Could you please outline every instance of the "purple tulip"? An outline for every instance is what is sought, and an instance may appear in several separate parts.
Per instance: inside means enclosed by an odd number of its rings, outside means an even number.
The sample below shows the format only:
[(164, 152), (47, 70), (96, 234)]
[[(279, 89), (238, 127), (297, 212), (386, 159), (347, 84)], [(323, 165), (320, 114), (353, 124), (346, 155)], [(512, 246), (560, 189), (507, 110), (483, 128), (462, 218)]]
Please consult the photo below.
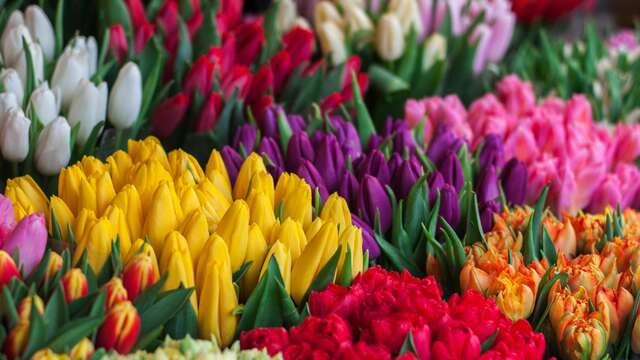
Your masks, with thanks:
[(24, 274), (28, 276), (39, 264), (45, 252), (48, 236), (47, 226), (44, 218), (42, 214), (32, 214), (23, 218), (16, 226), (11, 234), (7, 238), (2, 248), (5, 251), (10, 254), (14, 254), (17, 250), (19, 256), (20, 265), (23, 266)]
[(332, 134), (327, 134), (321, 141), (316, 152), (315, 163), (318, 170), (324, 177), (327, 190), (331, 193), (337, 191), (341, 178), (345, 170), (345, 158), (337, 138)]
[(258, 147), (258, 151), (262, 156), (266, 156), (270, 161), (271, 163), (279, 168), (284, 168), (284, 162), (282, 154), (279, 146), (275, 139), (270, 137), (263, 137), (260, 142)]
[(329, 119), (334, 130), (334, 134), (342, 148), (344, 154), (352, 159), (354, 159), (360, 156), (362, 152), (362, 148), (357, 131), (353, 124), (353, 123), (343, 120), (341, 116), (334, 116)]
[(339, 195), (343, 197), (347, 202), (350, 209), (355, 210), (357, 207), (357, 199), (359, 191), (360, 185), (356, 177), (352, 173), (347, 171), (342, 178), (338, 190)]
[(497, 168), (501, 168), (504, 163), (504, 149), (502, 139), (498, 135), (494, 134), (490, 134), (486, 136), (479, 155), (479, 164), (480, 168), (486, 168), (490, 166), (494, 166)]
[(293, 134), (288, 143), (286, 155), (286, 168), (292, 171), (297, 168), (302, 160), (315, 161), (315, 155), (313, 147), (306, 132), (300, 132)]
[(10, 199), (0, 194), (0, 248), (4, 244), (5, 240), (10, 234), (13, 230), (15, 226), (15, 221), (14, 210)]
[(361, 178), (366, 175), (370, 175), (375, 177), (384, 185), (388, 184), (390, 179), (390, 174), (387, 161), (383, 153), (379, 150), (373, 150), (362, 161), (359, 165), (358, 170), (358, 177)]
[(455, 229), (459, 224), (461, 215), (460, 212), (458, 194), (456, 190), (450, 184), (445, 184), (443, 188), (440, 191), (440, 199), (441, 199), (439, 215), (450, 225)]
[(421, 175), (422, 169), (418, 163), (417, 165), (414, 161), (408, 160), (404, 160), (392, 175), (391, 185), (397, 198), (400, 199), (406, 199), (414, 185)]
[(488, 202), (481, 205), (479, 210), (480, 214), (480, 219), (483, 231), (484, 232), (488, 232), (493, 228), (494, 220), (494, 214), (499, 213), (501, 209), (499, 201), (493, 200)]
[(279, 178), (282, 174), (284, 171), (284, 169), (283, 168), (273, 164), (267, 164), (266, 167), (267, 170), (274, 180), (275, 179), (279, 179)]
[(480, 174), (478, 181), (476, 185), (476, 191), (478, 199), (478, 203), (482, 204), (498, 199), (500, 195), (498, 184), (498, 178), (496, 172), (496, 168), (490, 164), (487, 168), (482, 168)]
[(275, 107), (270, 107), (265, 109), (265, 114), (263, 119), (260, 123), (260, 131), (263, 136), (275, 138), (279, 138), (279, 135), (277, 119), (277, 113), (278, 109)]
[(501, 183), (507, 202), (512, 205), (521, 205), (524, 203), (527, 186), (527, 168), (523, 163), (515, 158), (508, 161), (503, 170), (501, 176)]
[(257, 134), (257, 130), (254, 125), (248, 124), (244, 124), (239, 128), (235, 134), (234, 139), (232, 145), (235, 149), (239, 149), (243, 147), (246, 154), (251, 153), (254, 149), (256, 144)]
[(436, 133), (427, 151), (427, 157), (435, 164), (439, 164), (448, 152), (457, 152), (462, 143), (446, 125), (440, 124), (437, 129)]
[(221, 151), (221, 155), (225, 164), (226, 168), (232, 184), (235, 183), (239, 170), (243, 162), (243, 158), (241, 157), (239, 153), (229, 146), (224, 146)]
[(406, 151), (413, 153), (415, 149), (416, 145), (413, 135), (412, 131), (408, 129), (402, 129), (404, 130), (397, 131), (394, 138), (394, 152), (403, 153)]
[(390, 174), (394, 174), (395, 172), (400, 166), (404, 160), (402, 156), (398, 153), (394, 152), (388, 162), (389, 175)]
[(352, 214), (352, 224), (362, 230), (363, 244), (363, 252), (369, 251), (369, 259), (375, 259), (380, 256), (381, 251), (374, 237), (374, 232), (368, 224), (358, 217)]
[(384, 138), (377, 134), (373, 134), (369, 139), (369, 142), (367, 148), (367, 152), (372, 152), (370, 151), (378, 150), (384, 141)]
[(314, 165), (308, 160), (303, 160), (300, 164), (296, 172), (296, 174), (305, 180), (309, 184), (313, 191), (317, 188), (320, 194), (321, 199), (324, 201), (328, 198), (328, 193), (323, 179), (318, 171)]
[(307, 126), (303, 116), (301, 115), (286, 115), (287, 117), (287, 121), (293, 133), (301, 132), (305, 130)]
[(375, 226), (376, 215), (379, 214), (381, 229), (382, 233), (386, 233), (390, 229), (392, 218), (392, 210), (390, 201), (384, 187), (377, 178), (369, 175), (364, 175), (360, 188), (358, 199), (358, 209), (362, 219), (371, 226)]
[(457, 155), (452, 151), (448, 151), (444, 156), (441, 161), (438, 165), (438, 169), (446, 183), (452, 185), (458, 193), (462, 189), (465, 180), (463, 171), (461, 163)]
[(439, 171), (435, 170), (434, 172), (430, 174), (428, 178), (429, 192), (429, 203), (433, 205), (435, 202), (437, 197), (437, 193), (444, 187), (445, 183), (444, 179)]

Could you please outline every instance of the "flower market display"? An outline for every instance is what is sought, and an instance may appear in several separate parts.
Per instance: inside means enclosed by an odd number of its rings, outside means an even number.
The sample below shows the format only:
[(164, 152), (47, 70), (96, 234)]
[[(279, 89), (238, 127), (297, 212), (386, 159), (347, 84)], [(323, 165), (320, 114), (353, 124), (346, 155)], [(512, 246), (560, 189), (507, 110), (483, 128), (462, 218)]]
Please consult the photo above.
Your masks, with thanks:
[(577, 34), (566, 24), (604, 8), (589, 1), (449, 0), (133, 0), (45, 1), (0, 0), (0, 343), (1, 359), (465, 359), (628, 359), (640, 357), (640, 155), (638, 34), (597, 14)]

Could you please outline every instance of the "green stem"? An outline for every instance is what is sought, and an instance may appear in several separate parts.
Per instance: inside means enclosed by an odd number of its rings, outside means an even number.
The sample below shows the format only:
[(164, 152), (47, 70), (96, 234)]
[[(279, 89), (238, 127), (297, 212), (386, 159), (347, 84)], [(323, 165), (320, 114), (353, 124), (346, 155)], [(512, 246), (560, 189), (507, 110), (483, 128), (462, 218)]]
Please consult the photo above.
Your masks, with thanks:
[(17, 162), (11, 162), (11, 169), (12, 177), (14, 178), (19, 176), (19, 167), (18, 169), (19, 163)]
[(122, 143), (123, 139), (124, 131), (123, 129), (116, 129), (116, 138), (115, 149), (118, 150), (122, 149)]

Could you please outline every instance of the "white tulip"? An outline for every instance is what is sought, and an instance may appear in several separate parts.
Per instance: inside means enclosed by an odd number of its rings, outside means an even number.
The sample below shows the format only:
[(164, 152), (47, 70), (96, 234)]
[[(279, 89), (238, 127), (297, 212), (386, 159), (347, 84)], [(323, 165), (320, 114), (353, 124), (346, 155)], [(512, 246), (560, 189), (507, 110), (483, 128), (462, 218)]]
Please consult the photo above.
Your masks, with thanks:
[(296, 19), (297, 13), (296, 4), (291, 0), (281, 0), (278, 5), (278, 12), (276, 20), (276, 25), (278, 32), (282, 33), (286, 32), (292, 28)]
[(398, 16), (394, 13), (386, 13), (379, 19), (376, 31), (376, 39), (375, 44), (378, 55), (385, 61), (394, 61), (400, 58), (404, 51), (405, 43), (403, 31)]
[(3, 158), (11, 162), (20, 162), (26, 159), (29, 151), (29, 130), (31, 122), (19, 108), (13, 108), (10, 112), (7, 117), (0, 132), (0, 146)]
[(333, 22), (340, 27), (343, 27), (344, 21), (341, 16), (334, 4), (328, 1), (324, 0), (317, 3), (314, 8), (314, 22), (315, 28), (319, 28), (326, 22)]
[(43, 82), (31, 95), (29, 102), (29, 109), (33, 109), (37, 115), (41, 123), (45, 126), (55, 120), (59, 113), (60, 109), (60, 92), (58, 88), (50, 89), (47, 82)]
[(372, 31), (374, 26), (371, 20), (364, 10), (356, 5), (351, 4), (344, 6), (345, 16), (347, 23), (349, 27), (349, 32), (352, 34), (362, 31)]
[(132, 126), (139, 115), (142, 101), (142, 77), (138, 67), (134, 62), (129, 62), (120, 70), (109, 96), (108, 111), (109, 122), (117, 129), (126, 129)]
[(4, 89), (4, 91), (13, 93), (15, 96), (18, 104), (22, 104), (24, 97), (24, 91), (21, 80), (16, 70), (9, 68), (3, 69), (0, 73), (0, 81)]
[(62, 117), (57, 117), (54, 121), (48, 124), (39, 135), (35, 155), (36, 167), (41, 174), (46, 175), (54, 175), (59, 173), (61, 169), (65, 167), (69, 163), (71, 155), (71, 148), (70, 139), (71, 129), (66, 120)]
[(20, 109), (20, 106), (17, 101), (15, 94), (8, 92), (0, 93), (0, 130), (2, 129), (5, 120), (10, 111), (14, 109)]
[(2, 53), (6, 65), (11, 66), (18, 62), (23, 50), (23, 38), (29, 45), (33, 42), (28, 29), (25, 25), (19, 25), (8, 30), (2, 40)]
[[(37, 85), (44, 80), (44, 62), (42, 50), (39, 44), (35, 43), (28, 44), (31, 55), (34, 73), (34, 77)], [(28, 67), (27, 63), (26, 52), (22, 51), (19, 57), (17, 62), (13, 66), (18, 73), (22, 82), (23, 88), (26, 88), (27, 78), (27, 73)]]
[(429, 70), (437, 61), (444, 60), (446, 56), (447, 46), (447, 41), (445, 37), (439, 33), (434, 33), (425, 40), (423, 47), (422, 66), (422, 70)]
[(404, 32), (402, 33), (407, 34), (411, 30), (412, 24), (418, 34), (422, 33), (422, 22), (416, 1), (414, 0), (391, 0), (388, 7), (388, 11), (396, 14)]
[(97, 66), (98, 54), (98, 50), (97, 43), (94, 37), (76, 36), (67, 46), (67, 48), (71, 48), (77, 50), (83, 51), (87, 54), (89, 74), (90, 77), (96, 72)]
[(102, 82), (97, 86), (98, 92), (98, 103), (97, 112), (96, 116), (99, 122), (106, 120), (107, 113), (108, 99), (108, 86), (106, 82)]
[(11, 31), (11, 30), (20, 25), (24, 25), (24, 18), (22, 12), (18, 10), (17, 10), (12, 13), (7, 22), (2, 33), (2, 35), (0, 38), (0, 44), (4, 43), (6, 38), (8, 38)]
[(70, 105), (72, 99), (73, 99), (75, 90), (81, 80), (89, 80), (89, 54), (82, 50), (67, 47), (58, 60), (51, 79), (51, 87), (60, 89), (62, 109), (67, 109)]
[(107, 94), (105, 82), (98, 87), (88, 80), (82, 79), (78, 85), (69, 109), (68, 120), (71, 127), (75, 127), (79, 123), (79, 128), (77, 136), (77, 143), (81, 145), (85, 144), (94, 128), (104, 117), (105, 110), (102, 109), (103, 105), (106, 109), (106, 98)]
[(346, 61), (348, 55), (347, 52), (343, 31), (334, 22), (326, 21), (320, 25), (320, 26), (317, 30), (318, 36), (323, 54), (330, 56), (333, 65), (341, 64)]
[(55, 45), (55, 36), (54, 29), (49, 19), (41, 8), (36, 5), (31, 5), (26, 8), (25, 15), (25, 22), (32, 36), (41, 46), (44, 56), (47, 61), (51, 61), (54, 57)]

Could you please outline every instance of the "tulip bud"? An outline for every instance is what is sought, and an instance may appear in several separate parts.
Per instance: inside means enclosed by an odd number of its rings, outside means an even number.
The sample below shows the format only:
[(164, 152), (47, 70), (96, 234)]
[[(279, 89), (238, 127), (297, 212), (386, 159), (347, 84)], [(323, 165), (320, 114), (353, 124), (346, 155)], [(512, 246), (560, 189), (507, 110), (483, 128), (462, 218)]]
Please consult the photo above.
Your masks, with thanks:
[(617, 289), (601, 289), (597, 295), (596, 305), (601, 311), (606, 312), (605, 319), (609, 318), (609, 339), (612, 344), (618, 343), (627, 323), (628, 317), (632, 309), (634, 300), (632, 294), (622, 286)]
[(374, 237), (374, 232), (372, 228), (362, 220), (358, 216), (352, 216), (353, 225), (361, 229), (362, 230), (363, 244), (363, 253), (369, 251), (369, 259), (375, 259), (381, 255), (381, 251), (377, 242)]
[(21, 105), (18, 104), (15, 94), (11, 92), (2, 92), (0, 95), (0, 129), (1, 129), (7, 116), (12, 109), (21, 108)]
[(16, 253), (20, 256), (18, 260), (22, 268), (23, 274), (29, 276), (39, 264), (45, 252), (48, 237), (46, 225), (43, 215), (38, 213), (25, 216), (17, 225), (2, 246), (3, 250), (9, 253)]
[(63, 275), (60, 281), (63, 289), (64, 296), (66, 303), (70, 303), (87, 295), (88, 293), (88, 284), (87, 279), (83, 272), (78, 268), (73, 268), (67, 272)]
[(607, 331), (601, 322), (597, 318), (582, 319), (573, 314), (565, 314), (566, 324), (562, 335), (557, 335), (561, 339), (561, 343), (559, 347), (566, 358), (573, 359), (578, 359), (582, 358), (591, 359), (600, 359), (605, 353), (607, 349)]
[[(284, 160), (281, 152), (280, 147), (274, 138), (268, 137), (262, 137), (257, 151), (261, 156), (266, 157), (271, 164), (276, 167), (280, 169), (284, 168)], [(273, 176), (276, 178), (279, 176)]]
[(27, 321), (19, 321), (9, 332), (4, 342), (3, 352), (7, 357), (9, 359), (17, 359), (21, 356), (25, 349), (29, 337), (30, 327), (30, 323)]
[(254, 175), (262, 171), (266, 172), (266, 168), (262, 159), (258, 154), (252, 152), (243, 163), (239, 170), (238, 175), (233, 188), (233, 195), (234, 199), (245, 199), (249, 194), (250, 184), (254, 177)]
[(434, 33), (427, 38), (424, 43), (423, 51), (422, 64), (422, 69), (426, 71), (430, 69), (437, 61), (441, 61), (446, 58), (447, 42), (446, 38), (442, 34), (438, 33)]
[(231, 261), (231, 271), (237, 271), (242, 266), (245, 260), (249, 233), (249, 209), (247, 204), (242, 200), (236, 200), (231, 206), (222, 218), (216, 231), (217, 234), (224, 239), (228, 247)]
[(303, 160), (308, 160), (313, 162), (315, 159), (315, 153), (312, 145), (306, 132), (298, 132), (293, 134), (288, 143), (286, 157), (286, 165), (288, 170), (292, 171), (296, 170), (302, 161)]
[(47, 125), (39, 135), (35, 154), (36, 166), (39, 172), (44, 175), (57, 175), (64, 167), (68, 165), (71, 155), (71, 146), (70, 141), (71, 129), (66, 120), (62, 117), (58, 117), (56, 120)]
[(98, 123), (105, 120), (108, 89), (105, 81), (96, 87), (93, 83), (83, 78), (78, 84), (74, 97), (71, 101), (68, 116), (68, 120), (71, 128), (80, 123), (77, 138), (77, 144), (84, 145)]
[(488, 168), (489, 166), (493, 166), (497, 168), (501, 168), (503, 164), (504, 160), (504, 149), (501, 137), (495, 134), (490, 134), (486, 136), (479, 155), (479, 168), (482, 169)]
[(251, 262), (251, 265), (242, 279), (241, 286), (242, 296), (245, 300), (252, 293), (258, 282), (262, 264), (263, 264), (268, 251), (268, 246), (264, 236), (258, 225), (252, 224), (249, 231), (249, 238), (245, 262)]
[(109, 29), (109, 47), (113, 55), (118, 61), (118, 62), (122, 62), (126, 57), (128, 53), (128, 43), (124, 27), (120, 24), (113, 24)]
[(132, 126), (139, 116), (142, 100), (142, 77), (138, 67), (134, 62), (129, 62), (120, 70), (109, 96), (108, 111), (110, 123), (118, 129), (126, 129)]
[(62, 109), (68, 109), (75, 95), (77, 86), (84, 79), (89, 80), (89, 55), (87, 52), (69, 47), (67, 47), (58, 59), (51, 80), (51, 87), (60, 89), (61, 95)]
[(239, 153), (229, 146), (224, 146), (221, 152), (221, 157), (222, 157), (230, 179), (231, 183), (235, 184), (238, 174), (240, 166), (242, 166), (243, 160)]
[(328, 192), (333, 192), (337, 190), (341, 177), (345, 170), (345, 158), (337, 139), (334, 134), (328, 134), (322, 138), (316, 150), (315, 163), (319, 172), (323, 175)]
[(489, 232), (493, 228), (494, 222), (494, 214), (499, 213), (501, 209), (499, 200), (491, 200), (481, 205), (479, 210), (480, 216), (481, 225), (484, 232)]
[(62, 257), (58, 253), (54, 252), (50, 252), (48, 260), (47, 266), (44, 273), (42, 282), (46, 284), (53, 279), (56, 275), (62, 268)]
[(398, 16), (393, 13), (386, 13), (378, 21), (378, 26), (376, 30), (376, 39), (375, 44), (378, 55), (385, 61), (394, 61), (398, 59), (402, 56), (405, 47), (403, 30)]
[(209, 179), (227, 198), (230, 202), (232, 198), (231, 184), (224, 161), (221, 155), (221, 153), (214, 149), (212, 151), (206, 166), (205, 171), (206, 175)]
[(423, 27), (422, 22), (417, 4), (417, 1), (411, 0), (390, 0), (388, 7), (388, 11), (395, 14), (397, 18), (403, 20), (401, 24), (404, 34), (408, 33), (413, 26), (417, 34), (422, 33), (422, 29)]
[(373, 30), (374, 26), (370, 18), (363, 9), (349, 2), (344, 2), (345, 6), (343, 7), (345, 12), (345, 18), (349, 28), (350, 35), (360, 32), (370, 32)]
[(391, 184), (397, 198), (400, 199), (407, 199), (410, 192), (414, 185), (422, 174), (422, 168), (419, 163), (409, 160), (402, 160), (401, 164), (396, 169), (393, 174), (391, 181)]
[(88, 76), (90, 77), (94, 75), (97, 69), (98, 53), (97, 42), (95, 38), (91, 36), (87, 37), (83, 36), (77, 36), (70, 41), (65, 49), (65, 51), (70, 48), (81, 51), (87, 54), (88, 70)]
[(206, 179), (200, 183), (196, 189), (196, 193), (206, 218), (209, 225), (209, 231), (210, 233), (216, 230), (222, 218), (226, 213), (231, 204), (225, 195), (219, 190), (207, 179)]
[(357, 209), (357, 198), (359, 191), (360, 185), (356, 177), (350, 172), (345, 172), (341, 182), (338, 189), (338, 194), (344, 198), (347, 201), (349, 208)]
[(358, 166), (357, 170), (358, 177), (363, 177), (366, 175), (370, 175), (378, 179), (381, 184), (384, 185), (388, 184), (390, 180), (390, 171), (388, 163), (384, 155), (381, 151), (376, 149), (370, 152), (362, 161)]
[(268, 252), (265, 258), (260, 271), (260, 280), (267, 269), (272, 257), (275, 258), (277, 264), (279, 268), (280, 273), (283, 279), (283, 284), (288, 293), (290, 292), (291, 284), (291, 267), (293, 262), (289, 248), (283, 244), (279, 241), (276, 241), (271, 247)]
[(345, 62), (348, 55), (343, 32), (335, 22), (325, 21), (316, 28), (322, 51), (325, 56), (329, 56), (332, 64), (336, 66)]
[(215, 337), (217, 343), (222, 347), (226, 347), (230, 345), (235, 336), (237, 324), (237, 319), (234, 312), (238, 305), (238, 299), (232, 281), (232, 273), (228, 264), (217, 262), (213, 262), (207, 269), (205, 275), (201, 292), (200, 303), (198, 310), (198, 330), (200, 338), (206, 338)]
[(159, 252), (166, 237), (171, 231), (177, 228), (181, 221), (183, 216), (179, 201), (177, 195), (169, 182), (162, 182), (157, 188), (153, 195), (153, 199), (147, 211), (147, 215), (144, 225), (144, 234), (147, 234), (155, 251)]
[(488, 202), (497, 200), (500, 195), (498, 184), (498, 180), (495, 167), (491, 165), (487, 166), (488, 167), (481, 168), (477, 184), (476, 185), (476, 190), (478, 203), (483, 204)]
[(77, 360), (90, 359), (94, 353), (95, 349), (93, 344), (90, 339), (84, 338), (72, 347), (69, 353), (69, 357), (73, 360)]
[(348, 206), (344, 198), (340, 197), (338, 194), (334, 193), (327, 200), (324, 205), (320, 214), (320, 218), (325, 221), (331, 221), (338, 225), (340, 236), (351, 224), (351, 214)]
[(12, 67), (18, 62), (20, 57), (23, 52), (23, 45), (25, 41), (27, 45), (34, 43), (28, 29), (24, 24), (20, 24), (12, 28), (9, 28), (3, 33), (1, 46), (4, 59), (4, 63)]
[(185, 219), (180, 227), (180, 231), (186, 239), (189, 246), (190, 253), (192, 257), (193, 264), (197, 264), (199, 257), (204, 246), (209, 237), (208, 223), (206, 217), (200, 209), (195, 209)]
[(125, 354), (130, 352), (137, 341), (141, 325), (140, 318), (135, 308), (132, 303), (128, 301), (119, 303), (109, 310), (104, 321), (98, 330), (96, 340), (97, 345), (108, 350), (114, 350), (121, 354)]
[(337, 249), (338, 243), (338, 238), (337, 225), (332, 222), (325, 222), (320, 231), (309, 242), (298, 259), (293, 265), (291, 279), (291, 294), (296, 303), (300, 304), (309, 287), (318, 273), (326, 264), (333, 255)]
[(438, 169), (442, 176), (445, 183), (451, 185), (455, 190), (458, 194), (460, 192), (464, 184), (464, 175), (461, 163), (458, 157), (453, 151), (449, 151), (443, 158), (438, 165)]
[(46, 196), (35, 181), (29, 175), (24, 176), (7, 180), (7, 183), (5, 189), (5, 194), (12, 202), (14, 207), (14, 211), (16, 215), (16, 221), (22, 220), (20, 219), (28, 214), (21, 214), (23, 216), (18, 216), (17, 208), (19, 207), (25, 210), (29, 210), (28, 213), (29, 214), (37, 212), (46, 213), (48, 208), (48, 200)]
[(265, 193), (259, 192), (255, 192), (248, 198), (248, 203), (250, 211), (250, 222), (257, 225), (266, 239), (270, 239), (272, 230), (276, 221), (273, 205), (271, 200)]
[(454, 228), (456, 228), (460, 221), (460, 210), (458, 196), (456, 191), (450, 184), (445, 184), (440, 191), (440, 210), (439, 215), (450, 225)]
[(118, 277), (114, 277), (102, 286), (106, 293), (106, 297), (105, 308), (108, 310), (112, 308), (117, 304), (128, 300), (128, 295), (127, 291), (123, 285), (123, 281)]
[(20, 321), (28, 322), (30, 318), (31, 313), (33, 304), (35, 303), (37, 313), (41, 315), (44, 314), (44, 304), (42, 300), (39, 296), (35, 295), (32, 296), (28, 295), (22, 299), (18, 305), (16, 310)]
[(337, 277), (343, 276), (344, 264), (346, 260), (347, 250), (350, 250), (351, 272), (350, 277), (355, 278), (363, 269), (363, 243), (362, 230), (359, 228), (349, 224), (342, 233), (340, 237), (341, 253), (337, 267)]
[[(16, 102), (15, 107), (20, 107), (23, 103), (24, 95), (24, 91), (22, 83), (17, 71), (11, 68), (0, 70), (0, 81), (2, 84), (4, 91), (8, 93), (12, 93), (15, 97)], [(10, 109), (5, 107), (4, 112)]]
[(49, 19), (41, 8), (35, 5), (31, 5), (26, 8), (25, 13), (25, 23), (35, 41), (39, 43), (42, 48), (45, 59), (48, 61), (52, 60), (54, 56), (55, 46), (55, 35), (53, 27)]
[(315, 192), (317, 190), (319, 194), (322, 201), (326, 200), (328, 196), (328, 192), (325, 184), (324, 179), (313, 163), (307, 160), (303, 160), (300, 164), (296, 172), (303, 180), (310, 185), (311, 189)]
[(60, 110), (60, 98), (59, 89), (50, 89), (47, 82), (44, 82), (34, 90), (29, 99), (29, 108), (33, 109), (37, 115), (41, 123), (46, 126), (57, 118)]
[(275, 243), (277, 240), (290, 250), (292, 261), (297, 260), (306, 246), (308, 241), (303, 228), (300, 223), (295, 221), (290, 218), (286, 218), (286, 220), (281, 224), (275, 226), (273, 230), (272, 237), (270, 243)]
[(507, 202), (512, 205), (522, 205), (525, 199), (527, 186), (527, 168), (522, 162), (515, 158), (512, 158), (505, 166), (501, 175), (501, 182)]
[(324, 0), (316, 3), (313, 10), (314, 20), (314, 26), (316, 29), (321, 27), (322, 24), (328, 22), (333, 22), (341, 27), (343, 22), (339, 12), (333, 3)]
[(134, 301), (143, 291), (155, 283), (156, 279), (156, 275), (154, 269), (154, 260), (150, 255), (143, 253), (139, 253), (129, 260), (128, 260), (122, 274), (122, 279), (123, 285), (127, 292), (128, 298), (130, 301)]
[(294, 175), (283, 174), (279, 179), (276, 187), (275, 196), (275, 200), (276, 208), (282, 206), (283, 219), (289, 217), (296, 221), (301, 222), (304, 228), (311, 223), (312, 213), (312, 201), (311, 188), (305, 181)]
[[(178, 231), (172, 231), (166, 238), (161, 254), (160, 263), (160, 272), (168, 274), (167, 279), (161, 290), (164, 291), (175, 289), (182, 285), (187, 288), (194, 287), (195, 283), (194, 267), (186, 240)], [(195, 311), (197, 308), (197, 295), (195, 290), (191, 297), (191, 302)]]
[(392, 215), (391, 203), (385, 190), (378, 180), (378, 179), (366, 174), (361, 184), (360, 192), (358, 196), (358, 207), (363, 220), (365, 220), (369, 225), (374, 226), (377, 218), (379, 215), (380, 224), (382, 233), (385, 233), (391, 227)]
[(282, 0), (278, 5), (278, 11), (276, 19), (276, 27), (279, 33), (283, 33), (288, 31), (292, 28), (297, 15), (296, 4), (291, 0)]
[(21, 162), (25, 160), (28, 154), (29, 148), (29, 129), (32, 121), (25, 117), (21, 109), (14, 109), (9, 114), (0, 130), (0, 145), (4, 159), (5, 159), (11, 162)]

